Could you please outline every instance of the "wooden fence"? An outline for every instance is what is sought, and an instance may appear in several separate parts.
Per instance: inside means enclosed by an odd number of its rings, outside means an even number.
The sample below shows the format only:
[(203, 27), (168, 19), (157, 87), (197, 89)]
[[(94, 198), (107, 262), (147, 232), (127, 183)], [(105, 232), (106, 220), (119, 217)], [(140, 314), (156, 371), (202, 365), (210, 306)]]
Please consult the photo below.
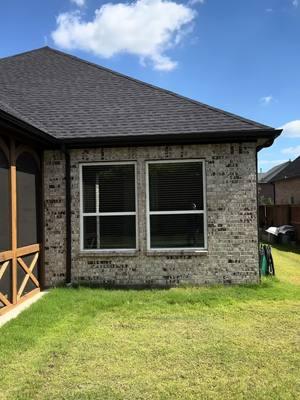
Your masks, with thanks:
[(265, 206), (259, 206), (259, 228), (266, 228), (271, 226), (292, 225), (295, 227), (297, 240), (300, 241), (300, 205), (269, 205)]

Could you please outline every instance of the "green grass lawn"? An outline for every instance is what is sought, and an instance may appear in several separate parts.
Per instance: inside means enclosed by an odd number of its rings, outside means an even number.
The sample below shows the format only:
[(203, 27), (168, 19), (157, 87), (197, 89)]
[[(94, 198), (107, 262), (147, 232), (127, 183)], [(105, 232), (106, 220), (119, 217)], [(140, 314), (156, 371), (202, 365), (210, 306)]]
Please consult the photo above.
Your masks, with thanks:
[(76, 289), (55, 289), (15, 320), (0, 328), (0, 399), (26, 399), (30, 400), (61, 399), (225, 399), (298, 399), (300, 391), (300, 337), (300, 253), (277, 248), (273, 250), (277, 274), (277, 278), (264, 279), (261, 285), (253, 286), (186, 288), (146, 291), (114, 291), (84, 288)]

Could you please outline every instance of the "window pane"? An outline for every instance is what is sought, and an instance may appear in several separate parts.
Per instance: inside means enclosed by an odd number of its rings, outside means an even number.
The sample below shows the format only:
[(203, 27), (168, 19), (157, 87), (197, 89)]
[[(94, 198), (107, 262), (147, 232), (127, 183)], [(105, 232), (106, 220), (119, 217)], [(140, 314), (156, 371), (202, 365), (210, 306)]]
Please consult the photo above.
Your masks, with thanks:
[(98, 222), (100, 228), (100, 217), (84, 217), (83, 222), (84, 228), (83, 226), (84, 232), (84, 249), (97, 249), (100, 244), (99, 239), (97, 235), (97, 224)]
[[(135, 211), (135, 170), (134, 165), (130, 164), (131, 165), (109, 165), (83, 166), (83, 212), (126, 212)], [(99, 203), (99, 210), (96, 209), (97, 198)]]
[(0, 186), (1, 190), (0, 199), (0, 252), (11, 249), (11, 233), (10, 229), (11, 225), (10, 216), (10, 188), (9, 169), (8, 162), (4, 154), (0, 148)]
[(17, 160), (17, 221), (18, 247), (26, 246), (32, 244), (38, 243), (38, 216), (38, 193), (39, 189), (38, 182), (38, 168), (32, 155), (28, 153), (22, 153)]
[(180, 214), (176, 215), (150, 215), (151, 241), (151, 248), (193, 248), (195, 247), (204, 248), (204, 221), (203, 214)]
[(136, 228), (135, 216), (102, 216), (100, 217), (84, 217), (84, 249), (136, 249)]
[(202, 162), (177, 162), (172, 163), (159, 163), (149, 164), (149, 184), (150, 206), (150, 211), (171, 211), (190, 210), (194, 209), (203, 210), (203, 185)]

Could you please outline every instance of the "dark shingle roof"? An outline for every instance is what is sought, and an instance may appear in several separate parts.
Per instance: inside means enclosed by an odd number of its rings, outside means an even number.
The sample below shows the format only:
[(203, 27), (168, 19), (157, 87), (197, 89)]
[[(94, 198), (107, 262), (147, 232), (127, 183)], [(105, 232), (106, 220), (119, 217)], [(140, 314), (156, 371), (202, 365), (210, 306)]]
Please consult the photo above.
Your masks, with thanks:
[(258, 182), (261, 183), (269, 183), (276, 179), (277, 175), (291, 163), (292, 162), (289, 161), (282, 163), (275, 166), (269, 170), (265, 173), (259, 173), (258, 176)]
[(281, 180), (292, 178), (300, 177), (300, 156), (293, 161), (288, 163), (288, 165), (277, 175), (271, 180), (274, 182)]
[(14, 56), (0, 59), (0, 109), (22, 119), (36, 128), (59, 139), (120, 137), (129, 136), (192, 134), (211, 133), (212, 139), (215, 132), (241, 132), (246, 135), (256, 131), (268, 131), (273, 138), (279, 134), (274, 129), (264, 125), (243, 118), (139, 81), (48, 47), (39, 49)]

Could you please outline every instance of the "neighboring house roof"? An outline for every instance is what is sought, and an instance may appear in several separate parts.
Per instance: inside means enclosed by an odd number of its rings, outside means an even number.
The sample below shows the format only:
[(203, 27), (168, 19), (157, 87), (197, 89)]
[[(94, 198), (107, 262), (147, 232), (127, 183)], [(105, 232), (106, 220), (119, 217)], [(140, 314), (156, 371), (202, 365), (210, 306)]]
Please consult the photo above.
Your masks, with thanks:
[(300, 177), (300, 156), (293, 161), (288, 163), (288, 164), (279, 174), (275, 176), (272, 180), (274, 182), (281, 180), (287, 179)]
[(118, 139), (122, 138), (173, 135), (196, 135), (208, 138), (212, 141), (221, 137), (228, 137), (246, 139), (262, 137), (273, 140), (281, 131), (209, 106), (157, 87), (145, 83), (48, 47), (39, 49), (9, 57), (0, 59), (0, 116), (8, 114), (31, 125), (36, 129), (63, 141), (74, 141), (111, 138)]
[(265, 173), (259, 173), (258, 176), (258, 183), (271, 183), (277, 175), (291, 163), (292, 162), (288, 161), (283, 163), (282, 163), (275, 166)]
[(266, 173), (258, 173), (258, 183), (263, 183), (261, 182)]

